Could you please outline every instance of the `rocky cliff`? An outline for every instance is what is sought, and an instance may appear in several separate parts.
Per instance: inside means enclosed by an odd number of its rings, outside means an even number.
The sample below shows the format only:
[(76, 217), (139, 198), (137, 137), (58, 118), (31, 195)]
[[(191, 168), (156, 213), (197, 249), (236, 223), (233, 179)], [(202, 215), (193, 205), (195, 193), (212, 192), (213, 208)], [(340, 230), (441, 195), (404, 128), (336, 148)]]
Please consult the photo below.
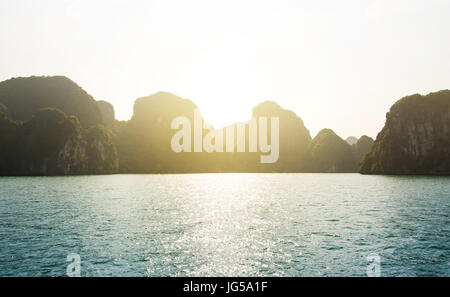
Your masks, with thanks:
[(44, 109), (39, 111), (28, 121), (24, 123), (12, 120), (4, 113), (0, 113), (0, 141), (2, 145), (0, 151), (0, 175), (67, 175), (101, 173), (115, 173), (118, 169), (118, 160), (114, 145), (108, 135), (104, 135), (100, 127), (95, 127), (85, 131), (75, 116), (68, 116), (59, 110), (53, 109)]
[(108, 102), (100, 100), (101, 101), (96, 101), (97, 106), (101, 114), (102, 119), (104, 124), (108, 126), (112, 125), (114, 123), (115, 119), (115, 113), (113, 105)]
[(374, 141), (371, 137), (364, 135), (363, 134), (352, 146), (352, 148), (354, 152), (355, 158), (358, 164), (357, 164), (359, 167), (359, 164), (367, 153), (370, 151), (374, 143)]
[(88, 159), (88, 173), (95, 174), (114, 173), (118, 172), (119, 164), (118, 154), (114, 143), (111, 136), (107, 130), (102, 126), (102, 125), (98, 125), (88, 129), (84, 134), (87, 144), (86, 150), (86, 154)]
[(384, 127), (377, 137), (374, 146), (361, 163), (360, 172), (364, 174), (404, 174), (445, 175), (450, 174), (450, 90), (445, 90), (424, 96), (417, 94), (403, 98), (394, 104), (386, 116), (386, 122)]

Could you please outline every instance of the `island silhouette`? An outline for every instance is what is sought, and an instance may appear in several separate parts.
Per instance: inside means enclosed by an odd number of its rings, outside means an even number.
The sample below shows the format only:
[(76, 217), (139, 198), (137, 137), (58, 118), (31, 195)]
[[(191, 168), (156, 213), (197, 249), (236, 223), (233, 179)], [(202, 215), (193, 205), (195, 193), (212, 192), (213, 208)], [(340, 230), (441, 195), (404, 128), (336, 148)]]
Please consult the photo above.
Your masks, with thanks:
[[(323, 129), (313, 138), (300, 117), (292, 111), (283, 108), (273, 101), (264, 101), (252, 109), (253, 119), (276, 117), (279, 119), (279, 156), (275, 163), (260, 163), (260, 154), (249, 150), (249, 122), (232, 124), (221, 129), (225, 138), (227, 128), (233, 130), (239, 125), (245, 127), (246, 146), (244, 152), (174, 152), (171, 147), (171, 140), (175, 132), (170, 126), (175, 117), (184, 117), (193, 122), (195, 111), (199, 109), (192, 101), (167, 92), (161, 92), (137, 99), (134, 104), (132, 118), (127, 121), (116, 121), (113, 106), (105, 101), (97, 101), (74, 82), (63, 76), (38, 77), (34, 76), (9, 79), (0, 83), (0, 175), (65, 175), (131, 173), (199, 173), (222, 172), (307, 172), (330, 173), (399, 174), (450, 175), (450, 90), (444, 90), (424, 96), (417, 94), (403, 98), (396, 102), (387, 114), (385, 126), (375, 140), (367, 136), (359, 138), (349, 137), (345, 141), (330, 129)], [(205, 127), (202, 132), (203, 137), (215, 127)]]

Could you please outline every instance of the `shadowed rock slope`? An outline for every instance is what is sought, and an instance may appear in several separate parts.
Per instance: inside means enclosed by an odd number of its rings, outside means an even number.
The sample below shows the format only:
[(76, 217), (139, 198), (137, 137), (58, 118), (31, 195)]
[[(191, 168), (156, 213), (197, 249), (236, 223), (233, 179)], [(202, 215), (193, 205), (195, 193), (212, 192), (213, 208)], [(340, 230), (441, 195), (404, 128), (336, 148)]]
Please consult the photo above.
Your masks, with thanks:
[(66, 77), (62, 76), (41, 77), (33, 76), (31, 77), (22, 77), (9, 79), (0, 83), (0, 103), (6, 106), (9, 110), (10, 115), (12, 119), (26, 121), (30, 120), (37, 111), (43, 108), (56, 108), (68, 115), (75, 115), (84, 127), (89, 127), (94, 125), (103, 123), (101, 114), (96, 102), (91, 96), (75, 83)]
[(360, 172), (366, 174), (391, 174), (450, 175), (450, 90), (444, 90), (423, 96), (418, 94), (402, 98), (393, 105), (386, 116), (386, 122), (384, 127), (377, 137), (374, 146), (361, 163)]

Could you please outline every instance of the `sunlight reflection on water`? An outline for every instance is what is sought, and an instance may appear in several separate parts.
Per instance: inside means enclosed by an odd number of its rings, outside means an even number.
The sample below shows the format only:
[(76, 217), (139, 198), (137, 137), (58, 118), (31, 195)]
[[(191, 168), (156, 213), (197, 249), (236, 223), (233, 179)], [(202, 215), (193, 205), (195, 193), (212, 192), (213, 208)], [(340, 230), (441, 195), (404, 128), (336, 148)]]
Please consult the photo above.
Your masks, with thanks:
[(0, 275), (47, 276), (65, 275), (68, 253), (77, 253), (82, 257), (82, 276), (291, 276), (341, 275), (365, 276), (368, 254), (375, 252), (381, 256), (382, 275), (449, 275), (449, 247), (450, 179), (446, 177), (404, 177), (364, 176), (356, 174), (196, 174), (192, 175), (131, 175), (56, 177), (19, 177), (0, 178)]

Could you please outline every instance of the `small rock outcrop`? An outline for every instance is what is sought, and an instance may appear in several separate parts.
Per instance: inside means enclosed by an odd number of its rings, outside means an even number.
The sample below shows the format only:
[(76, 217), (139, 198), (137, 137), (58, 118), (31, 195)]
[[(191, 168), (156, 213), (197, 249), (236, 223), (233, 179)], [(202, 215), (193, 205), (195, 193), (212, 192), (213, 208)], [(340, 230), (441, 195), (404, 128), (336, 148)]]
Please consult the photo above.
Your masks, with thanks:
[(359, 164), (367, 153), (370, 151), (374, 143), (374, 141), (371, 137), (364, 135), (358, 139), (356, 143), (352, 145), (352, 148), (354, 152), (355, 158), (355, 159), (358, 163), (358, 167), (360, 165)]
[(322, 129), (312, 141), (310, 147), (313, 167), (312, 172), (339, 173), (343, 173), (356, 172), (356, 163), (352, 147), (347, 142), (337, 135), (330, 129)]
[(96, 101), (96, 103), (100, 111), (103, 122), (105, 125), (109, 126), (113, 124), (115, 120), (115, 113), (113, 105), (108, 102), (104, 101)]

